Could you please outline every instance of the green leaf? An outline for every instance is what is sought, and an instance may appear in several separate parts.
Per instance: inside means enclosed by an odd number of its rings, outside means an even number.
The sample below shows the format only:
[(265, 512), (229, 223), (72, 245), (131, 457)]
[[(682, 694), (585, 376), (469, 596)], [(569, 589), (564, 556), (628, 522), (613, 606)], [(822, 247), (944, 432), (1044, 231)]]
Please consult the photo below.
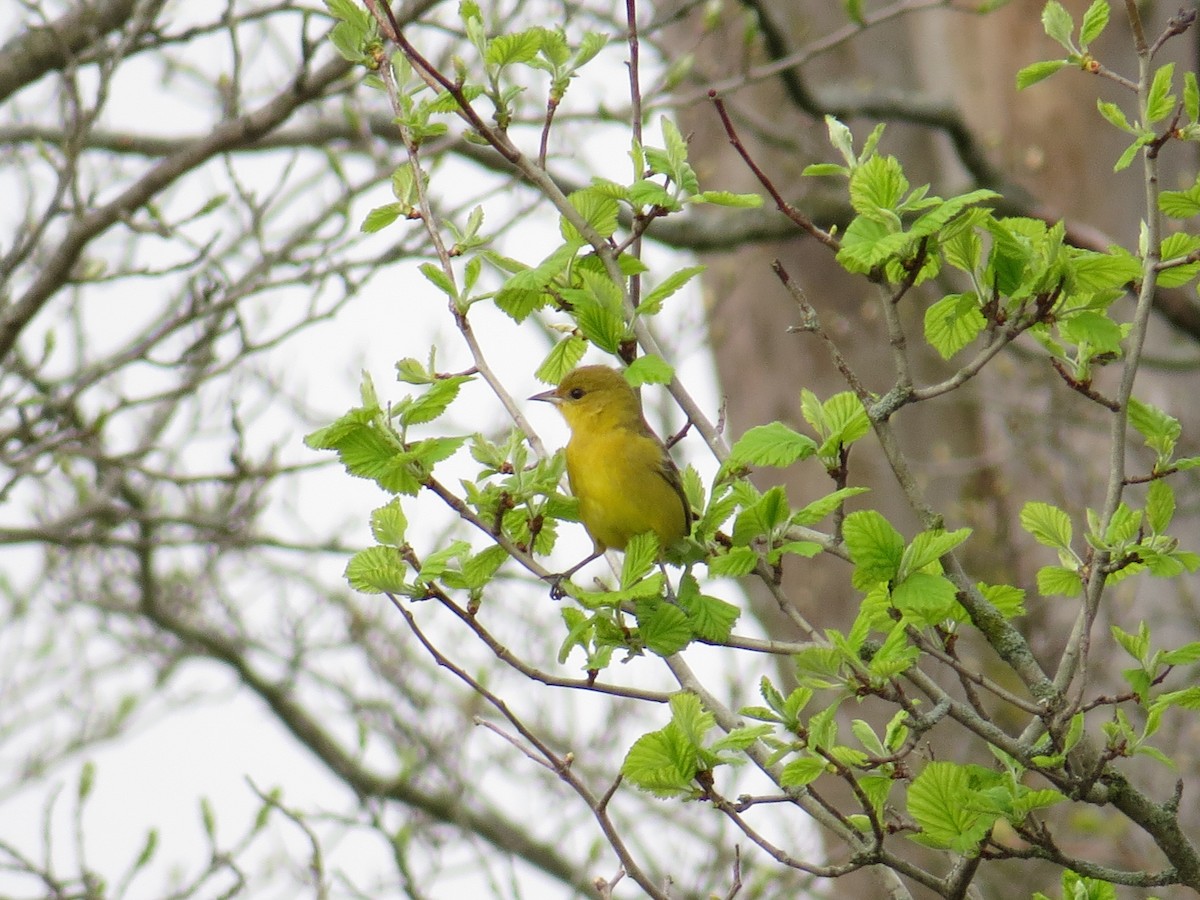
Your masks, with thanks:
[(906, 620), (914, 621), (922, 625), (933, 625), (948, 619), (957, 605), (955, 586), (943, 576), (919, 572), (915, 572), (907, 577), (893, 588), (891, 593), (893, 605), (902, 612)]
[(1130, 425), (1144, 437), (1146, 445), (1157, 453), (1161, 462), (1169, 459), (1182, 432), (1179, 421), (1165, 412), (1149, 404), (1131, 397), (1128, 409)]
[(1082, 20), (1080, 39), (1081, 48), (1087, 50), (1088, 46), (1102, 33), (1109, 20), (1109, 9), (1108, 0), (1093, 0)]
[(1018, 71), (1016, 79), (1017, 90), (1023, 90), (1049, 77), (1066, 66), (1070, 65), (1070, 61), (1063, 59), (1040, 61), (1024, 67)]
[(881, 514), (873, 510), (856, 511), (846, 517), (843, 527), (844, 539), (855, 567), (853, 582), (857, 588), (864, 590), (877, 583), (890, 581), (898, 574), (905, 547), (904, 538)]
[(750, 547), (733, 547), (722, 555), (710, 557), (705, 562), (711, 577), (731, 577), (735, 578), (745, 576), (754, 570), (759, 560), (759, 554)]
[(375, 546), (356, 553), (348, 562), (344, 574), (348, 582), (353, 589), (362, 593), (377, 594), (385, 592), (403, 594), (409, 592), (409, 587), (404, 580), (406, 565), (395, 547)]
[(744, 726), (732, 730), (723, 737), (713, 742), (708, 749), (715, 752), (729, 749), (741, 751), (746, 750), (757, 741), (767, 737), (774, 732), (774, 727), (768, 723), (758, 725)]
[(1174, 516), (1176, 505), (1174, 491), (1166, 481), (1159, 479), (1151, 482), (1148, 489), (1146, 507), (1146, 518), (1153, 534), (1163, 534), (1169, 526)]
[(782, 770), (780, 783), (783, 788), (798, 788), (807, 785), (831, 768), (830, 764), (821, 758), (812, 756), (805, 756), (793, 760), (786, 764)]
[(1124, 132), (1131, 134), (1137, 134), (1136, 130), (1129, 122), (1123, 110), (1116, 104), (1108, 101), (1098, 100), (1097, 107), (1100, 112), (1108, 122)]
[(681, 582), (678, 592), (678, 605), (685, 612), (694, 636), (705, 640), (719, 643), (728, 640), (734, 625), (740, 616), (740, 611), (738, 607), (719, 598), (705, 595), (700, 592), (698, 583), (693, 575), (687, 574)]
[(1194, 711), (1200, 709), (1200, 687), (1189, 687), (1181, 690), (1165, 693), (1156, 698), (1155, 702), (1164, 706), (1173, 706)]
[(774, 486), (764, 493), (751, 505), (744, 509), (736, 518), (733, 531), (733, 541), (736, 546), (746, 546), (756, 539), (769, 536), (789, 520), (790, 514), (785, 488), (781, 486)]
[(625, 378), (632, 386), (637, 387), (647, 384), (669, 384), (674, 376), (674, 369), (666, 362), (656, 355), (646, 354), (634, 360), (624, 372)]
[(609, 36), (599, 32), (586, 32), (581, 40), (575, 57), (574, 66), (577, 68), (587, 63), (602, 51), (609, 41)]
[(705, 190), (687, 199), (689, 203), (707, 203), (722, 207), (746, 209), (751, 208), (760, 208), (763, 204), (763, 199), (760, 195), (752, 193), (736, 193), (725, 191)]
[(694, 636), (686, 614), (679, 607), (656, 600), (637, 603), (636, 612), (639, 634), (646, 647), (653, 652), (664, 657), (670, 656), (686, 648)]
[(621, 767), (621, 773), (625, 779), (641, 790), (665, 797), (689, 795), (694, 792), (694, 780), (699, 771), (698, 753), (678, 727), (672, 723), (661, 730), (644, 735), (637, 739), (626, 755)]
[(658, 538), (652, 530), (630, 538), (625, 549), (620, 582), (622, 589), (627, 589), (640, 580), (652, 570), (660, 553)]
[(967, 540), (971, 533), (970, 527), (948, 532), (936, 529), (924, 531), (915, 536), (911, 544), (905, 549), (900, 568), (901, 575), (918, 571), (953, 550)]
[(893, 157), (874, 156), (853, 170), (849, 186), (851, 204), (857, 212), (874, 220), (898, 222), (893, 212), (910, 185), (904, 176), (900, 163)]
[(1189, 218), (1200, 212), (1200, 178), (1189, 189), (1181, 191), (1162, 191), (1159, 196), (1159, 207), (1163, 213), (1173, 218)]
[(371, 515), (371, 530), (374, 538), (378, 544), (397, 548), (403, 546), (406, 540), (407, 519), (398, 498), (388, 504), (373, 511)]
[(1093, 352), (1119, 352), (1123, 333), (1122, 327), (1100, 312), (1083, 311), (1060, 320), (1059, 331), (1064, 339), (1072, 344), (1089, 346)]
[(1200, 642), (1193, 642), (1173, 650), (1163, 652), (1161, 659), (1164, 664), (1175, 666), (1180, 665), (1189, 665), (1200, 661)]
[(1139, 134), (1137, 138), (1125, 150), (1118, 159), (1113, 168), (1114, 172), (1120, 172), (1129, 167), (1132, 162), (1141, 148), (1150, 143), (1154, 137), (1152, 133), (1147, 132)]
[(645, 296), (638, 308), (638, 315), (655, 315), (661, 310), (664, 301), (683, 287), (697, 275), (702, 273), (706, 269), (704, 265), (685, 268), (671, 274)]
[(1021, 512), (1020, 519), (1022, 527), (1040, 543), (1052, 548), (1070, 551), (1073, 532), (1069, 517), (1065, 512), (1044, 502), (1031, 501), (1026, 503)]
[(986, 326), (986, 321), (979, 308), (979, 297), (973, 292), (961, 294), (951, 294), (931, 305), (926, 311), (924, 319), (925, 339), (935, 348), (944, 359), (949, 359), (977, 338)]
[(541, 48), (544, 38), (543, 29), (535, 27), (522, 32), (499, 35), (489, 40), (484, 61), (489, 65), (501, 67), (515, 63), (526, 63), (533, 59)]
[(822, 404), (822, 418), (826, 430), (823, 435), (824, 441), (818, 452), (823, 456), (831, 455), (842, 447), (847, 446), (864, 437), (870, 430), (869, 418), (861, 401), (853, 392), (843, 391), (832, 396)]
[(428, 583), (441, 578), (451, 570), (451, 564), (462, 560), (470, 551), (470, 545), (464, 540), (455, 540), (448, 545), (429, 554), (422, 562), (418, 576), (418, 580), (423, 583)]
[(981, 582), (976, 585), (983, 595), (1006, 619), (1025, 615), (1024, 603), (1025, 591), (1010, 585), (988, 585)]
[(1197, 79), (1194, 72), (1189, 71), (1184, 73), (1184, 100), (1185, 110), (1188, 120), (1194, 124), (1200, 118), (1200, 88), (1197, 83)]
[[(549, 300), (547, 289), (553, 279), (561, 275), (573, 261), (580, 248), (580, 243), (568, 243), (559, 247), (534, 268), (521, 268), (513, 273), (496, 294), (495, 301), (498, 307), (516, 321), (520, 323), (534, 311), (546, 305)], [(513, 267), (515, 262), (490, 253), (487, 258), (505, 271)]]
[(360, 230), (364, 233), (375, 233), (389, 225), (406, 212), (406, 206), (400, 203), (390, 203), (370, 210), (360, 226)]
[(625, 321), (620, 288), (606, 276), (586, 271), (580, 271), (582, 287), (561, 290), (562, 297), (572, 305), (572, 313), (583, 334), (600, 349), (612, 354), (617, 353), (629, 330)]
[(1076, 570), (1060, 566), (1048, 566), (1040, 569), (1037, 573), (1037, 582), (1039, 593), (1045, 596), (1077, 596), (1082, 590), (1082, 582), (1080, 576)]
[(815, 524), (837, 509), (847, 500), (852, 497), (869, 492), (870, 488), (858, 487), (840, 489), (831, 493), (808, 504), (793, 515), (792, 523), (804, 526)]
[(921, 838), (932, 846), (951, 850), (968, 857), (976, 856), (982, 841), (991, 829), (997, 816), (979, 813), (967, 768), (951, 762), (931, 762), (913, 781), (908, 791), (907, 804), (909, 813), (921, 829)]
[(546, 384), (558, 384), (567, 373), (575, 368), (586, 352), (587, 346), (587, 341), (579, 335), (572, 335), (555, 345), (535, 373), (535, 378)]
[[(602, 237), (606, 238), (611, 236), (617, 229), (619, 207), (618, 202), (603, 191), (588, 187), (571, 193), (567, 199), (585, 221)], [(570, 243), (585, 239), (565, 217), (560, 220), (560, 229), (564, 240)]]
[(809, 164), (800, 172), (804, 176), (812, 177), (833, 176), (849, 176), (849, 171), (846, 167), (830, 163)]
[(1074, 31), (1074, 23), (1071, 16), (1058, 0), (1049, 0), (1043, 9), (1042, 16), (1042, 23), (1046, 34), (1070, 52), (1076, 51), (1072, 41), (1072, 35)]
[(1174, 261), (1186, 259), (1194, 252), (1200, 250), (1200, 237), (1183, 233), (1168, 235), (1162, 242), (1160, 249), (1163, 268), (1159, 270), (1158, 285), (1165, 287), (1178, 287), (1190, 281), (1200, 270), (1200, 262), (1195, 262), (1172, 265), (1166, 265)]
[(452, 376), (434, 382), (425, 394), (416, 398), (407, 398), (397, 406), (398, 418), (404, 426), (431, 422), (439, 418), (457, 397), (463, 384), (471, 380), (472, 376)]
[(640, 210), (651, 207), (657, 207), (671, 211), (677, 211), (681, 207), (675, 196), (662, 185), (657, 182), (646, 179), (637, 179), (630, 187), (628, 191), (628, 198), (631, 205), (636, 209)]
[(419, 265), (419, 270), (427, 280), (439, 290), (450, 298), (455, 299), (458, 293), (451, 279), (441, 267), (431, 262), (426, 262)]
[(461, 588), (469, 590), (476, 590), (489, 583), (502, 564), (509, 558), (508, 552), (502, 547), (498, 545), (493, 545), (472, 556), (463, 563), (462, 568)]
[(756, 426), (750, 429), (736, 442), (731, 451), (730, 461), (742, 465), (759, 465), (779, 467), (786, 467), (799, 460), (810, 456), (817, 450), (814, 440), (777, 421), (766, 425)]
[(1156, 70), (1146, 102), (1146, 111), (1147, 125), (1152, 125), (1172, 114), (1176, 104), (1176, 97), (1170, 92), (1172, 84), (1175, 63), (1168, 63)]

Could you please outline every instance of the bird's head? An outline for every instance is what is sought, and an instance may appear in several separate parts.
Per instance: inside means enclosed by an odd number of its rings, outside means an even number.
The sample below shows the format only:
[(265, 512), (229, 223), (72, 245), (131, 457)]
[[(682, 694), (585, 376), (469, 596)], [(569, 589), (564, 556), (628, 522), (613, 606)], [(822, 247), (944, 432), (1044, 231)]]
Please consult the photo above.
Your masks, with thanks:
[(549, 402), (558, 407), (572, 429), (586, 421), (598, 422), (603, 421), (628, 427), (630, 423), (639, 423), (642, 418), (641, 404), (637, 394), (621, 373), (607, 366), (592, 365), (577, 368), (568, 373), (555, 389), (535, 395), (529, 399)]

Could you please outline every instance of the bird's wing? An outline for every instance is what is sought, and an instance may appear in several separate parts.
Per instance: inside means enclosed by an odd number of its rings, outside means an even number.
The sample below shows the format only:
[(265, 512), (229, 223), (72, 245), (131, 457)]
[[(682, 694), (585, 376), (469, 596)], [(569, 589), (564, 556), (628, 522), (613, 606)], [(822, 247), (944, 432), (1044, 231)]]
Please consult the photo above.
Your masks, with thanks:
[(685, 523), (685, 531), (690, 533), (693, 518), (693, 514), (685, 492), (680, 471), (666, 449), (663, 446), (657, 472), (670, 486), (678, 497), (683, 508)]

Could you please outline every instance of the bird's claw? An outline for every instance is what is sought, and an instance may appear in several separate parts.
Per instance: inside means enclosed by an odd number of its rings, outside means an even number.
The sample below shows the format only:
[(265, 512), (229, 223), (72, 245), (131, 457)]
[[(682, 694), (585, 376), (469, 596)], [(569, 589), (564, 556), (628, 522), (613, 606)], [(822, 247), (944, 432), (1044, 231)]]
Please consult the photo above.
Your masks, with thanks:
[(552, 600), (559, 601), (566, 595), (565, 583), (569, 580), (569, 576), (564, 573), (562, 574), (553, 574), (545, 576), (545, 580), (550, 583), (550, 594)]

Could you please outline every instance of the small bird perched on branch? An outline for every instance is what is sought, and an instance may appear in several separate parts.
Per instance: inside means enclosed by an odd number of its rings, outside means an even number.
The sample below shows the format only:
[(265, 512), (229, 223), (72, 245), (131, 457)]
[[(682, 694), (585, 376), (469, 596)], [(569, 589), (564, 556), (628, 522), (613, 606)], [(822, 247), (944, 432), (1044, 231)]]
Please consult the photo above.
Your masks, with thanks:
[(529, 399), (550, 402), (561, 411), (572, 433), (566, 448), (567, 472), (572, 492), (578, 500), (580, 518), (593, 541), (594, 553), (559, 577), (559, 583), (610, 548), (622, 550), (633, 536), (653, 530), (663, 550), (690, 534), (692, 514), (678, 470), (665, 447), (646, 422), (638, 394), (618, 371), (604, 365), (582, 366), (569, 372), (555, 389), (535, 395)]

